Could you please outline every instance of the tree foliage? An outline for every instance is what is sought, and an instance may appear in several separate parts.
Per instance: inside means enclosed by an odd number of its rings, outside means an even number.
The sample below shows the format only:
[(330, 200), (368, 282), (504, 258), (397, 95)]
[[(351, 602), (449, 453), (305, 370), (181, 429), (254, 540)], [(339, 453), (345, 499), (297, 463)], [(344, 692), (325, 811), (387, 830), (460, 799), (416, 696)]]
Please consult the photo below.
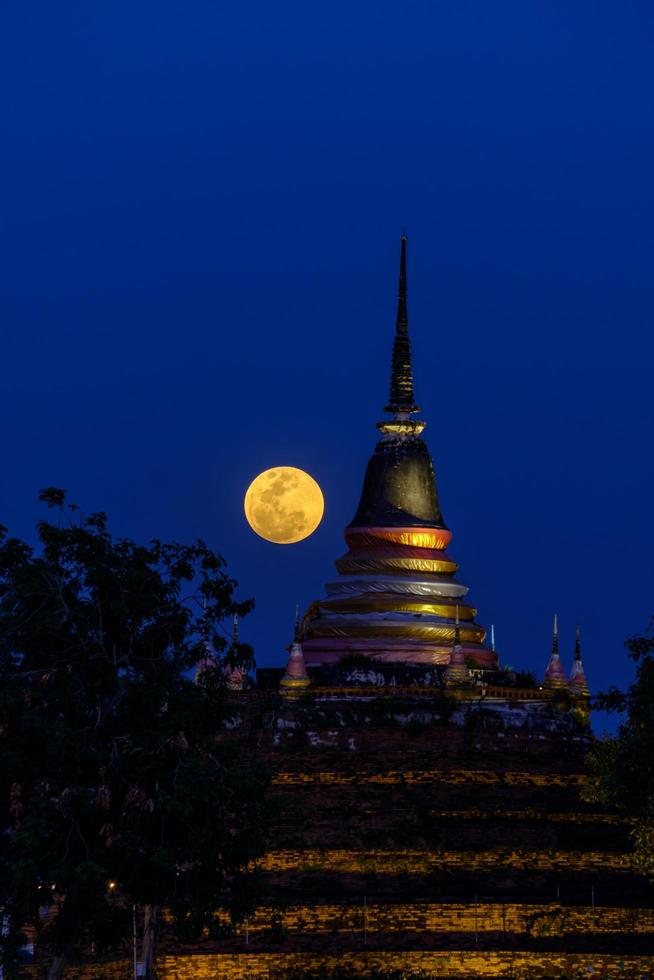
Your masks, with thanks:
[(624, 720), (620, 725), (615, 737), (606, 737), (598, 741), (589, 756), (592, 776), (584, 795), (588, 801), (617, 806), (636, 820), (633, 836), (635, 848), (634, 859), (637, 867), (643, 874), (654, 875), (654, 619), (645, 635), (627, 639), (626, 645), (630, 655), (636, 664), (636, 676), (626, 693), (613, 688), (598, 698), (598, 707), (624, 713)]
[[(236, 918), (248, 913), (254, 894), (249, 865), (264, 849), (265, 770), (244, 760), (234, 741), (224, 737), (229, 711), (224, 666), (249, 667), (253, 653), (246, 644), (227, 643), (220, 624), (226, 616), (247, 614), (253, 602), (234, 600), (235, 582), (227, 575), (223, 559), (200, 541), (190, 546), (152, 541), (147, 547), (110, 535), (104, 513), (86, 515), (66, 504), (64, 492), (50, 488), (40, 497), (58, 516), (38, 523), (38, 548), (0, 532), (0, 907), (5, 908), (4, 958), (9, 967), (22, 940), (21, 927), (32, 923), (39, 943), (54, 955), (53, 977), (61, 972), (69, 955), (92, 944), (97, 951), (119, 942), (131, 926), (131, 904), (169, 908), (187, 937), (199, 934), (218, 905), (230, 905)], [(207, 643), (213, 648), (209, 667), (194, 684), (192, 669), (207, 654)], [(59, 912), (46, 923), (38, 910), (54, 898)]]

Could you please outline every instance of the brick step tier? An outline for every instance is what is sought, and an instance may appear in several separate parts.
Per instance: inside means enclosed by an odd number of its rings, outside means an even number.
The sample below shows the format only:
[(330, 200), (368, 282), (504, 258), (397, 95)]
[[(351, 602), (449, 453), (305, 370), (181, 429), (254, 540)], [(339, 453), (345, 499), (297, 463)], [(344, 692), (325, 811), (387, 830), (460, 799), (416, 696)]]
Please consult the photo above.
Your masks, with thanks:
[(499, 901), (518, 901), (528, 895), (534, 901), (547, 902), (558, 896), (568, 904), (588, 904), (593, 896), (601, 904), (644, 905), (654, 903), (654, 888), (643, 877), (625, 872), (595, 870), (587, 872), (559, 870), (554, 871), (504, 872), (501, 868), (486, 872), (462, 871), (418, 875), (361, 873), (333, 874), (310, 871), (267, 873), (264, 880), (264, 895), (267, 902), (291, 903), (356, 902), (367, 896), (369, 901), (388, 902), (462, 901), (472, 903), (476, 895)]
[[(157, 959), (157, 976), (162, 980), (282, 980), (329, 976), (333, 972), (340, 971), (340, 976), (361, 977), (387, 974), (406, 977), (432, 977), (441, 980), (476, 980), (481, 976), (493, 978), (520, 978), (524, 980), (555, 980), (577, 976), (618, 976), (627, 980), (637, 980), (654, 975), (654, 957), (648, 955), (545, 953), (528, 950), (494, 951), (384, 951), (343, 952), (335, 955), (287, 952), (183, 956), (163, 956)], [(109, 972), (84, 973), (85, 980), (115, 980), (129, 976), (129, 963), (123, 973)], [(67, 975), (67, 980), (78, 980), (72, 969)]]
[(617, 936), (613, 933), (585, 935), (540, 936), (536, 937), (502, 931), (473, 933), (441, 932), (426, 933), (418, 937), (413, 933), (368, 933), (364, 942), (362, 929), (357, 935), (336, 933), (332, 935), (286, 932), (275, 927), (267, 933), (253, 935), (249, 933), (246, 945), (244, 929), (232, 940), (198, 942), (187, 946), (161, 938), (159, 946), (162, 952), (178, 955), (206, 952), (235, 953), (259, 953), (274, 952), (288, 946), (293, 952), (340, 953), (364, 949), (373, 950), (511, 950), (556, 951), (600, 953), (647, 954), (654, 948), (654, 932), (648, 934)]

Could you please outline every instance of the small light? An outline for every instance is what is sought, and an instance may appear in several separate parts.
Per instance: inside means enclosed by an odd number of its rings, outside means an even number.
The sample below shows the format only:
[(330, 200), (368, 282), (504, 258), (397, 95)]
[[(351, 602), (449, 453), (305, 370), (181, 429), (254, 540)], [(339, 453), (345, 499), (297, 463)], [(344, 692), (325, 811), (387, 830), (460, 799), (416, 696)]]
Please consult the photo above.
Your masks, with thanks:
[(111, 890), (115, 889), (116, 885), (117, 884), (113, 881), (110, 881), (109, 884), (109, 889)]

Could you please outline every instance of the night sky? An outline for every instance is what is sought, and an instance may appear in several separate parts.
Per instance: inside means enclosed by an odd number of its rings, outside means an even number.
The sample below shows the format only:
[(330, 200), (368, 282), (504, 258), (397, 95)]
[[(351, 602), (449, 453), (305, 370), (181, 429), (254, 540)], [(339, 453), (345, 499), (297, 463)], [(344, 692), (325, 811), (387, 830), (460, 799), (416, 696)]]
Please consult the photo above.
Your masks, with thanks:
[[(39, 487), (58, 485), (87, 510), (105, 509), (115, 532), (142, 540), (203, 538), (225, 556), (243, 597), (255, 596), (257, 609), (241, 626), (261, 666), (283, 663), (295, 609), (322, 595), (358, 501), (363, 474), (387, 397), (401, 230), (409, 234), (409, 305), (417, 399), (423, 408), (445, 519), (455, 534), (451, 549), (483, 624), (494, 622), (502, 661), (542, 672), (549, 657), (552, 613), (559, 612), (564, 665), (570, 666), (576, 621), (581, 624), (585, 667), (593, 690), (628, 682), (633, 668), (623, 648), (624, 636), (644, 630), (653, 611), (652, 313), (654, 305), (654, 9), (650, 2), (474, 2), (467, 0), (404, 2), (113, 2), (7, 0), (0, 21), (0, 80), (3, 90), (0, 231), (2, 467), (0, 521), (20, 536), (33, 536)], [(258, 471), (280, 463), (304, 468), (320, 482), (326, 498), (326, 517), (314, 536), (298, 546), (274, 546), (254, 536), (243, 517), (243, 492)]]

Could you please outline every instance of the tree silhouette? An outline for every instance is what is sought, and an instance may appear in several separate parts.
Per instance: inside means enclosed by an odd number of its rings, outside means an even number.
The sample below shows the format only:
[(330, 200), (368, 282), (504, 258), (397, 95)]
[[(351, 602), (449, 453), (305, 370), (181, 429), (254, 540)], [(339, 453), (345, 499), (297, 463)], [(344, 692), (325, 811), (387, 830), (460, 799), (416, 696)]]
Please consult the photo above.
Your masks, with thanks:
[(614, 737), (605, 737), (597, 742), (589, 756), (592, 775), (590, 782), (583, 794), (588, 801), (618, 806), (636, 820), (632, 835), (635, 847), (634, 862), (637, 870), (654, 877), (654, 620), (645, 634), (627, 639), (626, 646), (636, 665), (636, 678), (625, 693), (613, 688), (598, 698), (597, 706), (606, 710), (624, 712), (625, 718)]
[[(60, 977), (69, 959), (89, 946), (99, 952), (123, 943), (131, 931), (132, 905), (145, 907), (144, 959), (151, 970), (153, 926), (158, 908), (166, 907), (185, 936), (199, 935), (218, 906), (229, 906), (236, 919), (251, 911), (256, 891), (249, 863), (264, 851), (266, 771), (243, 758), (233, 739), (225, 738), (225, 723), (234, 710), (226, 691), (225, 666), (249, 667), (253, 652), (246, 644), (228, 643), (220, 630), (224, 617), (247, 614), (254, 603), (234, 600), (235, 583), (226, 573), (224, 560), (200, 541), (190, 546), (153, 541), (147, 546), (110, 536), (104, 513), (86, 515), (65, 500), (65, 492), (50, 488), (39, 495), (58, 517), (38, 522), (38, 548), (0, 532), (0, 907), (4, 907), (3, 953), (6, 970), (15, 966), (25, 924), (34, 928), (38, 947), (51, 956), (50, 978)], [(196, 684), (191, 673), (200, 660), (206, 668)], [(56, 914), (42, 915), (44, 907), (54, 905)]]

